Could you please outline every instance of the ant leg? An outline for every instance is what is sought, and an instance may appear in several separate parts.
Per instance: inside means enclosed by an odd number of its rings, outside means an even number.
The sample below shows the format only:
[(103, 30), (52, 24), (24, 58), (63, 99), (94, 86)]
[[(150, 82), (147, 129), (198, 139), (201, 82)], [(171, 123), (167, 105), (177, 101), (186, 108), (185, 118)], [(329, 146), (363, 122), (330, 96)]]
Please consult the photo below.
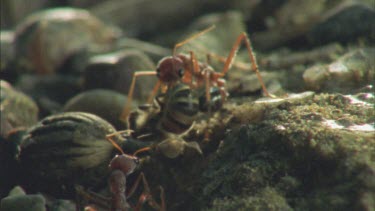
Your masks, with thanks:
[(192, 69), (192, 72), (189, 68), (189, 73), (191, 75), (187, 75), (187, 73), (185, 73), (186, 80), (185, 78), (184, 83), (189, 84), (191, 89), (196, 88), (198, 85), (196, 80), (195, 77), (196, 76), (200, 73), (200, 69), (199, 64), (193, 51), (190, 51), (190, 61)]
[(146, 202), (153, 208), (162, 210), (163, 207), (163, 210), (165, 206), (164, 197), (164, 190), (161, 191), (163, 195), (162, 200), (162, 204), (160, 205), (153, 199), (148, 183), (143, 173), (140, 173), (134, 184), (131, 188), (127, 195), (127, 198), (131, 197), (132, 195), (135, 191), (141, 181), (142, 181), (144, 189), (143, 193), (141, 195), (135, 208), (135, 210), (140, 210), (143, 204)]
[[(225, 63), (227, 59), (226, 57), (210, 52), (211, 53), (207, 53), (206, 58), (208, 64), (211, 65), (212, 63), (212, 59), (214, 59), (224, 64), (226, 64)], [(246, 70), (251, 70), (251, 65), (249, 63), (245, 63), (240, 61), (236, 61), (232, 63), (231, 66), (237, 68), (237, 69)]]
[(125, 154), (121, 147), (117, 144), (115, 140), (113, 140), (113, 137), (120, 134), (126, 133), (128, 135), (132, 132), (134, 131), (131, 130), (121, 130), (123, 131), (119, 131), (106, 135), (106, 139), (117, 149), (123, 154)]
[(191, 62), (193, 69), (193, 73), (192, 71), (193, 75), (194, 75), (200, 72), (200, 70), (198, 62), (195, 55), (193, 51), (190, 51)]
[[(210, 71), (205, 71), (205, 92), (207, 103), (209, 104), (211, 100), (210, 87)], [(210, 106), (209, 107), (210, 109)]]
[(123, 130), (117, 131), (113, 133), (106, 135), (108, 137), (112, 137), (116, 135), (126, 134), (128, 136), (132, 135), (130, 134), (134, 132), (133, 130), (127, 129), (128, 130)]
[(215, 27), (215, 25), (213, 25), (201, 31), (196, 34), (195, 34), (180, 42), (176, 44), (175, 45), (173, 50), (173, 54), (171, 55), (175, 56), (176, 54), (177, 48), (178, 48), (189, 42), (194, 39), (214, 29)]
[(212, 65), (212, 59), (213, 55), (211, 53), (207, 53), (206, 56), (206, 62), (208, 65)]
[(153, 89), (150, 95), (147, 100), (147, 103), (150, 104), (151, 104), (153, 99), (158, 91), (161, 85), (161, 81), (159, 80), (158, 80)]
[(219, 87), (219, 91), (221, 96), (221, 101), (222, 105), (223, 105), (227, 98), (229, 94), (228, 93), (225, 88), (226, 81), (225, 80), (221, 78), (220, 80), (220, 77), (217, 81), (218, 87)]
[(142, 171), (137, 178), (135, 182), (126, 195), (127, 195), (127, 198), (130, 198), (135, 191), (139, 184), (142, 179), (143, 181), (145, 192), (150, 192), (150, 191), (147, 181), (146, 182), (145, 177)]
[(77, 185), (76, 184), (75, 188), (78, 199), (77, 208), (78, 210), (82, 210), (82, 203), (81, 199), (85, 200), (85, 202), (92, 203), (99, 205), (100, 207), (104, 207), (108, 208), (111, 207), (111, 199), (107, 197), (105, 197), (101, 195), (96, 193), (89, 190), (84, 190), (83, 186)]
[(163, 187), (159, 186), (160, 192), (161, 205), (160, 206), (160, 211), (164, 211), (166, 210), (165, 199), (165, 193)]
[(133, 156), (137, 156), (138, 154), (146, 151), (149, 151), (153, 148), (149, 147), (145, 147), (140, 149), (138, 149), (135, 153), (134, 151)]
[(245, 45), (247, 49), (249, 57), (250, 60), (252, 65), (252, 69), (256, 74), (260, 83), (261, 83), (262, 88), (265, 95), (272, 98), (275, 98), (275, 96), (269, 93), (266, 88), (259, 71), (255, 56), (253, 52), (250, 40), (248, 36), (245, 32), (242, 32), (237, 38), (225, 62), (224, 67), (221, 73), (223, 77), (226, 74), (230, 68), (242, 42), (243, 40), (245, 43)]
[[(205, 73), (205, 89), (206, 101), (208, 105), (208, 113), (207, 128), (210, 128), (211, 110), (211, 106), (210, 104), (211, 102), (210, 85), (210, 78), (211, 72), (206, 70)], [(208, 130), (205, 131), (204, 140), (207, 141), (209, 140), (209, 134)]]
[[(131, 84), (129, 90), (127, 98), (127, 101), (125, 106), (120, 117), (120, 119), (124, 121), (124, 122), (128, 122), (127, 121), (131, 106), (133, 94), (136, 80), (137, 77), (141, 76), (152, 75), (156, 75), (156, 72), (154, 71), (138, 71), (140, 72), (135, 72), (133, 75)], [(126, 126), (129, 127), (129, 126), (130, 125)]]

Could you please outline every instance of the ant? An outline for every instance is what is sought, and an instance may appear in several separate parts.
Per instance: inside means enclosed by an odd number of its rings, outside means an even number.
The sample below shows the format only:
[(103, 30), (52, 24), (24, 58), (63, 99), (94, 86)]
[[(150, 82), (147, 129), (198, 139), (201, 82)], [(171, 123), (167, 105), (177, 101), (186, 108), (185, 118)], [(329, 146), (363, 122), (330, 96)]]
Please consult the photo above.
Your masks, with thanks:
[[(159, 185), (160, 191), (161, 204), (158, 204), (152, 196), (148, 183), (143, 173), (140, 173), (135, 182), (126, 194), (126, 177), (134, 172), (134, 170), (138, 167), (140, 158), (136, 157), (137, 152), (132, 155), (125, 154), (121, 147), (111, 138), (117, 134), (127, 133), (130, 131), (120, 131), (115, 133), (107, 135), (106, 138), (117, 149), (121, 152), (121, 155), (117, 155), (110, 161), (109, 168), (111, 172), (109, 179), (110, 190), (111, 194), (111, 198), (107, 198), (98, 194), (94, 192), (82, 190), (84, 188), (80, 186), (76, 186), (76, 190), (78, 194), (87, 200), (91, 201), (104, 207), (110, 208), (111, 210), (122, 211), (127, 211), (131, 209), (131, 208), (136, 211), (140, 211), (143, 204), (147, 202), (151, 207), (157, 210), (164, 211), (166, 210), (165, 206), (165, 202), (164, 189)], [(127, 199), (130, 198), (135, 191), (138, 186), (142, 181), (144, 189), (138, 201), (137, 205), (133, 207), (128, 203)], [(89, 206), (84, 209), (86, 210), (97, 210)]]
[[(189, 51), (189, 55), (185, 54), (177, 53), (177, 49), (192, 40), (210, 31), (216, 27), (214, 25), (176, 44), (173, 49), (172, 56), (168, 56), (161, 59), (158, 63), (155, 71), (139, 71), (134, 73), (128, 95), (128, 100), (124, 108), (120, 118), (127, 123), (136, 79), (141, 76), (152, 75), (156, 75), (158, 80), (154, 87), (147, 103), (151, 103), (153, 98), (161, 87), (163, 94), (165, 91), (179, 82), (186, 84), (192, 89), (205, 88), (205, 95), (206, 101), (209, 105), (211, 100), (210, 87), (217, 87), (221, 95), (221, 99), (224, 103), (228, 95), (227, 91), (225, 89), (226, 82), (224, 77), (231, 67), (241, 43), (244, 42), (252, 65), (252, 69), (256, 74), (266, 96), (274, 98), (275, 96), (269, 93), (266, 88), (259, 72), (255, 56), (253, 53), (251, 43), (248, 35), (244, 32), (239, 35), (236, 40), (226, 60), (212, 54), (206, 56), (216, 56), (220, 61), (224, 62), (224, 66), (221, 72), (217, 72), (207, 63), (203, 63), (198, 61), (193, 51)], [(210, 113), (210, 107), (208, 107), (209, 111)]]

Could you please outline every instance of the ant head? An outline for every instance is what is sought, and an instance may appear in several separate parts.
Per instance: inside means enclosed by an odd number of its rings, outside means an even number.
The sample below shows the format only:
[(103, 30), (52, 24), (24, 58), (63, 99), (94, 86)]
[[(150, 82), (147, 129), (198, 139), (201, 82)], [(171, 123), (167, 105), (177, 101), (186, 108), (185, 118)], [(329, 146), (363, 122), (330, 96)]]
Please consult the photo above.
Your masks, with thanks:
[(172, 56), (168, 57), (166, 57), (161, 60), (160, 61), (157, 66), (156, 72), (158, 77), (162, 82), (167, 83), (172, 83), (177, 81), (181, 79), (184, 75), (184, 65), (183, 60), (178, 57)]
[(117, 169), (121, 171), (126, 175), (128, 175), (132, 173), (138, 165), (139, 164), (139, 160), (137, 157), (125, 154), (120, 154), (122, 155), (116, 155), (111, 161), (109, 165), (110, 169), (115, 170), (113, 169)]

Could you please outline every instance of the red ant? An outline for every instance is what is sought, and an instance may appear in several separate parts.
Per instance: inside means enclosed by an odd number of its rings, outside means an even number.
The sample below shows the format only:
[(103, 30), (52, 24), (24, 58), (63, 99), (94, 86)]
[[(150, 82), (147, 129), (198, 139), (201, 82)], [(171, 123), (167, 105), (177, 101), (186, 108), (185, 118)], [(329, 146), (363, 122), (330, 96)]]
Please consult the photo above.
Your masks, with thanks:
[[(150, 206), (157, 210), (165, 211), (165, 203), (164, 190), (160, 185), (160, 192), (161, 204), (159, 205), (152, 196), (148, 183), (143, 173), (140, 173), (130, 190), (126, 194), (126, 177), (132, 173), (137, 167), (139, 163), (139, 159), (136, 155), (138, 151), (132, 155), (125, 154), (121, 148), (112, 138), (115, 134), (121, 134), (129, 131), (120, 131), (106, 136), (107, 140), (112, 143), (114, 147), (118, 149), (121, 153), (121, 155), (116, 155), (111, 161), (109, 165), (109, 169), (111, 170), (111, 174), (109, 178), (110, 190), (112, 197), (108, 198), (102, 196), (96, 193), (89, 191), (84, 191), (81, 186), (76, 186), (77, 193), (84, 198), (95, 203), (111, 209), (111, 210), (122, 211), (127, 211), (131, 208), (136, 211), (140, 211), (143, 204), (147, 202)], [(144, 189), (138, 201), (137, 205), (133, 207), (128, 203), (127, 199), (130, 198), (135, 191), (141, 181), (142, 181)], [(97, 210), (89, 206), (84, 209), (86, 210)], [(145, 149), (140, 150), (145, 152)]]
[(224, 77), (231, 67), (237, 52), (239, 49), (241, 43), (244, 42), (252, 65), (252, 69), (257, 75), (258, 79), (261, 84), (264, 94), (269, 97), (275, 97), (268, 92), (264, 84), (261, 76), (259, 72), (257, 62), (252, 50), (251, 42), (248, 36), (245, 32), (241, 33), (237, 38), (227, 58), (221, 58), (212, 54), (207, 55), (217, 57), (220, 61), (224, 62), (224, 66), (221, 72), (217, 72), (210, 66), (206, 63), (202, 63), (197, 60), (194, 52), (190, 51), (189, 55), (183, 54), (177, 54), (177, 49), (192, 40), (212, 30), (216, 26), (212, 26), (176, 44), (174, 47), (172, 56), (168, 56), (161, 59), (157, 65), (156, 71), (140, 71), (134, 73), (128, 95), (128, 100), (121, 115), (122, 120), (126, 121), (129, 114), (136, 78), (140, 76), (151, 75), (157, 75), (159, 80), (154, 87), (147, 103), (151, 103), (153, 98), (161, 86), (163, 93), (170, 87), (179, 82), (189, 85), (193, 89), (202, 88), (205, 84), (205, 94), (206, 100), (209, 105), (211, 100), (210, 91), (210, 87), (219, 87), (221, 98), (224, 102), (228, 94), (225, 88), (225, 81)]

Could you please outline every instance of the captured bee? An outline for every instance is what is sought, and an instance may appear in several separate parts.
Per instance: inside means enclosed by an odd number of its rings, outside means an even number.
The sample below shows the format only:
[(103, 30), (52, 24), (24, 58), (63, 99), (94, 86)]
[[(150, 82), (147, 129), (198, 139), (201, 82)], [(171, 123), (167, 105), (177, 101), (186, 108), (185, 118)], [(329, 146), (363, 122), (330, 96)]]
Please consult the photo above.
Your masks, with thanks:
[(137, 110), (131, 113), (129, 117), (129, 127), (140, 134), (144, 134), (146, 131), (154, 133), (161, 133), (167, 136), (174, 135), (181, 135), (189, 131), (189, 130), (193, 125), (199, 113), (199, 99), (193, 95), (192, 91), (189, 86), (180, 83), (170, 89), (168, 89), (166, 93), (158, 95), (154, 100), (154, 104), (147, 104), (139, 106)]
[(199, 117), (199, 112), (207, 112), (209, 116), (211, 112), (217, 111), (222, 107), (223, 103), (221, 92), (215, 86), (210, 89), (211, 100), (207, 102), (205, 90), (198, 91), (200, 90), (193, 90), (187, 85), (182, 83), (178, 83), (163, 94), (159, 94), (154, 100), (154, 104), (147, 104), (139, 106), (137, 110), (132, 112), (129, 117), (128, 123), (130, 128), (135, 131), (135, 136), (140, 135), (136, 138), (147, 137), (146, 133), (152, 136), (158, 143), (156, 148), (162, 152), (166, 157), (173, 158), (183, 153), (186, 149), (190, 149), (201, 154), (203, 154), (197, 142), (185, 142), (182, 137), (184, 135), (192, 128), (195, 122)]
[(190, 87), (181, 83), (168, 90), (166, 94), (159, 95), (156, 99), (161, 107), (161, 117), (159, 121), (158, 129), (160, 129), (166, 132), (176, 134), (182, 134), (188, 131), (191, 127), (197, 118), (199, 110), (199, 103), (198, 98), (194, 97)]
[(129, 127), (137, 133), (135, 134), (150, 134), (157, 135), (159, 139), (161, 137), (181, 136), (185, 134), (193, 127), (194, 123), (199, 117), (199, 112), (203, 112), (208, 114), (208, 118), (210, 117), (212, 112), (218, 111), (223, 105), (222, 95), (218, 87), (210, 87), (210, 93), (211, 99), (207, 101), (205, 90), (192, 90), (189, 86), (182, 83), (178, 83), (163, 94), (159, 94), (154, 100), (154, 104), (146, 104), (139, 106), (137, 110), (131, 113), (128, 120)]

